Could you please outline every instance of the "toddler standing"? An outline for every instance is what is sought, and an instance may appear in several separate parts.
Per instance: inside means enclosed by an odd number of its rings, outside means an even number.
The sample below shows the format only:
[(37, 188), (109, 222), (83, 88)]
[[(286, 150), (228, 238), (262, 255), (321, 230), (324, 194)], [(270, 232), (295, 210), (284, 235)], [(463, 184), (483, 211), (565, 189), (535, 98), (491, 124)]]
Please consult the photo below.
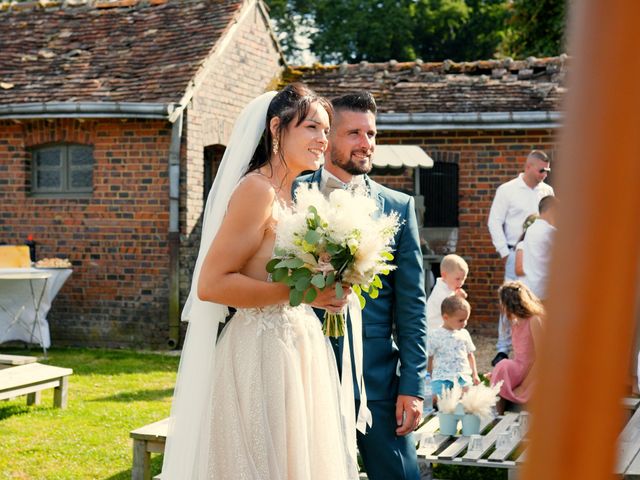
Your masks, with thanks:
[(441, 276), (437, 279), (433, 289), (430, 294), (427, 301), (427, 337), (436, 328), (442, 326), (443, 322), (443, 318), (441, 312), (441, 306), (444, 299), (452, 295), (457, 295), (463, 298), (468, 297), (462, 286), (463, 286), (469, 271), (468, 265), (463, 258), (455, 254), (451, 254), (444, 257), (440, 265)]
[(477, 371), (474, 352), (476, 348), (466, 327), (471, 308), (466, 300), (457, 295), (451, 295), (442, 301), (441, 310), (443, 325), (430, 332), (427, 343), (428, 353), (428, 364), (427, 369), (431, 376), (431, 387), (434, 397), (441, 394), (443, 388), (451, 389), (456, 382), (463, 387), (480, 382)]

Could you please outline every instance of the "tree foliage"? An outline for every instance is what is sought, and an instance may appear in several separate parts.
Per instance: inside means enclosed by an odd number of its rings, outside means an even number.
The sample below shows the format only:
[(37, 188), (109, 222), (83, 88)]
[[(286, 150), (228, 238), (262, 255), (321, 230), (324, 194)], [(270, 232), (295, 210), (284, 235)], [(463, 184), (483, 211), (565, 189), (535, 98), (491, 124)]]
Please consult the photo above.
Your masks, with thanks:
[(290, 61), (300, 64), (301, 52), (307, 47), (321, 62), (387, 61), (391, 59), (409, 61), (420, 58), (426, 61), (488, 59), (500, 54), (516, 57), (532, 55), (555, 55), (561, 52), (565, 10), (563, 0), (306, 0), (267, 0), (281, 44)]
[(503, 54), (516, 58), (522, 58), (530, 56), (542, 57), (558, 55), (564, 51), (565, 39), (567, 4), (565, 0), (513, 0), (510, 9), (510, 22), (501, 49)]

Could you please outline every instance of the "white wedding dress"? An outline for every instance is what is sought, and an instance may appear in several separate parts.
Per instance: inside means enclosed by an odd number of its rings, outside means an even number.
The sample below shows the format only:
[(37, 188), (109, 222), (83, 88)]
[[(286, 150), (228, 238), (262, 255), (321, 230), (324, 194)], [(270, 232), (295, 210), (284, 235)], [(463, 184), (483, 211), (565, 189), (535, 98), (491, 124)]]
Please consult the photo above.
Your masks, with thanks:
[(215, 437), (210, 450), (210, 478), (220, 479), (309, 480), (337, 480), (354, 478), (354, 472), (349, 473), (346, 442), (339, 405), (337, 372), (333, 352), (321, 330), (319, 321), (310, 307), (271, 306), (266, 308), (239, 309), (222, 333), (216, 349), (217, 368), (214, 380), (217, 387), (214, 391), (211, 432)]
[[(216, 345), (214, 384), (210, 431), (213, 436), (209, 452), (209, 476), (213, 479), (320, 480), (345, 480), (357, 477), (354, 465), (350, 466), (347, 456), (347, 438), (341, 412), (338, 375), (335, 358), (329, 342), (322, 332), (319, 319), (308, 305), (293, 307), (284, 304), (258, 308), (239, 308), (223, 331)], [(281, 207), (274, 201), (272, 217), (274, 228)]]

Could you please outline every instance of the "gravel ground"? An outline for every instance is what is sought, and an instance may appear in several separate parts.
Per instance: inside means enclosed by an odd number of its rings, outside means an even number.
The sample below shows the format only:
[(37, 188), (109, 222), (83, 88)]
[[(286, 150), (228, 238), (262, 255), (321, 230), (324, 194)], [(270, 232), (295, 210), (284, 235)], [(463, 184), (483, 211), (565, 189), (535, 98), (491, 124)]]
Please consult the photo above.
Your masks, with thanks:
[(497, 322), (485, 323), (477, 325), (468, 325), (468, 330), (476, 347), (475, 355), (478, 371), (481, 374), (486, 373), (491, 371), (491, 361), (494, 357), (496, 353), (495, 346), (497, 339)]

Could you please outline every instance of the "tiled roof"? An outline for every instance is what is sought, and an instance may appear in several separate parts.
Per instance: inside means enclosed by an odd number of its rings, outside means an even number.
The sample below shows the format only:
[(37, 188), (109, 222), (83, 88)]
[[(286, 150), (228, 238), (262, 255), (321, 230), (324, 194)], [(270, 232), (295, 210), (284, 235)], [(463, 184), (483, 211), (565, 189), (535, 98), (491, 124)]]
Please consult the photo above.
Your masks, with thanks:
[(28, 2), (7, 8), (7, 2), (0, 0), (0, 105), (33, 102), (72, 102), (87, 101), (171, 103), (180, 101), (189, 83), (227, 28), (242, 5), (244, 0), (147, 0), (143, 3), (136, 0), (79, 0)]
[(403, 63), (393, 61), (378, 63), (345, 64), (334, 66), (319, 65), (288, 68), (283, 75), (283, 83), (302, 81), (320, 94), (330, 98), (358, 90), (369, 90), (376, 97), (380, 113), (414, 113), (418, 112), (439, 113), (548, 111), (559, 111), (563, 95), (568, 57), (563, 55), (558, 57), (517, 61), (509, 59), (456, 63), (448, 61), (435, 63), (424, 63), (420, 61)]

